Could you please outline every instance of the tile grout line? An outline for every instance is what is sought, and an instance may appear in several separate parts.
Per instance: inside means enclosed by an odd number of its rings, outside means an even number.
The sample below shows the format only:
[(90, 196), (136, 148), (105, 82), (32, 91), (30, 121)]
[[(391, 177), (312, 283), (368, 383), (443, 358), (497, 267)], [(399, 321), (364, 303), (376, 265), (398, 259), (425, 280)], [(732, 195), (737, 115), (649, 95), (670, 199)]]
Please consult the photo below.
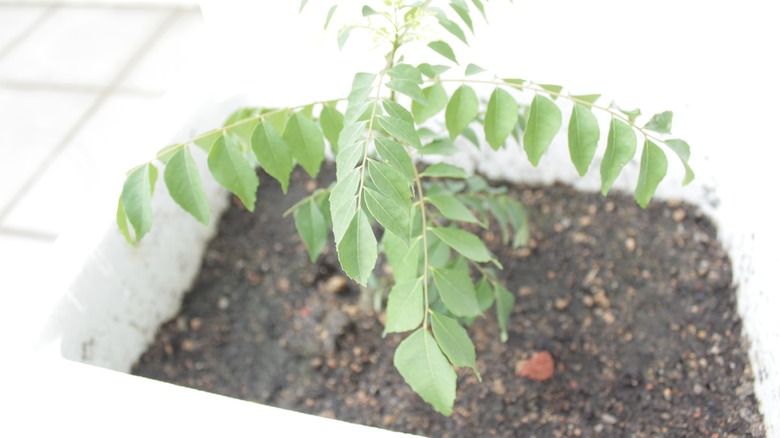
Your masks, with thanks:
[(2, 48), (0, 48), (0, 60), (10, 53), (20, 44), (36, 31), (38, 28), (50, 18), (58, 8), (55, 6), (51, 6), (44, 12), (20, 34), (14, 38)]
[(96, 112), (108, 99), (132, 70), (150, 50), (155, 42), (159, 40), (168, 28), (179, 16), (181, 11), (174, 9), (162, 20), (157, 27), (131, 56), (114, 78), (98, 96), (49, 154), (33, 172), (21, 187), (0, 211), (0, 224), (2, 224), (8, 216), (39, 179), (40, 177), (67, 148), (76, 136)]

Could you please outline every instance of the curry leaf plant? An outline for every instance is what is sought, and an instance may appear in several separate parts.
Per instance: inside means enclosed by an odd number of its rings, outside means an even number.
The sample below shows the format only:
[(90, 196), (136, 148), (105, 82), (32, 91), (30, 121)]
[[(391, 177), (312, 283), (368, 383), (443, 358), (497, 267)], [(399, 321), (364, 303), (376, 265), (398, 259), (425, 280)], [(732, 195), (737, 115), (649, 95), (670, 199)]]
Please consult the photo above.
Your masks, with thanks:
[[(152, 199), (159, 168), (163, 168), (163, 180), (173, 200), (202, 224), (209, 223), (210, 213), (193, 153), (197, 147), (207, 154), (208, 168), (216, 181), (237, 196), (250, 212), (255, 208), (258, 165), (287, 192), (292, 170), (299, 165), (313, 178), (319, 173), (328, 146), (335, 157), (336, 181), (300, 201), (289, 210), (312, 261), (316, 261), (332, 234), (343, 271), (352, 279), (365, 286), (383, 253), (394, 275), (386, 302), (385, 334), (400, 333), (403, 337), (394, 356), (395, 367), (412, 389), (438, 412), (450, 416), (456, 400), (456, 368), (469, 368), (480, 378), (474, 345), (468, 334), (469, 323), (494, 309), (503, 342), (508, 338), (511, 311), (516, 298), (500, 281), (501, 263), (475, 232), (493, 223), (500, 228), (502, 243), (519, 248), (529, 241), (529, 227), (523, 203), (479, 177), (437, 159), (472, 145), (497, 150), (511, 146), (537, 167), (557, 136), (566, 134), (572, 164), (580, 176), (590, 172), (599, 147), (604, 147), (599, 168), (604, 196), (628, 162), (640, 161), (635, 193), (636, 201), (645, 208), (667, 172), (667, 152), (672, 152), (684, 164), (686, 185), (695, 177), (688, 163), (690, 145), (679, 138), (669, 138), (673, 114), (668, 111), (653, 116), (643, 125), (637, 122), (642, 112), (603, 104), (599, 94), (574, 94), (564, 87), (511, 77), (497, 77), (473, 63), (461, 68), (454, 49), (470, 40), (475, 19), (484, 18), (484, 4), (477, 0), (441, 1), (383, 0), (362, 7), (362, 23), (343, 26), (338, 32), (338, 44), (343, 47), (352, 32), (365, 32), (387, 50), (381, 71), (355, 73), (350, 92), (335, 99), (282, 108), (241, 108), (221, 127), (162, 149), (156, 158), (129, 171), (116, 211), (118, 227), (130, 243), (136, 244), (152, 227)], [(404, 52), (410, 48), (430, 54), (429, 61), (414, 65), (404, 61)], [(599, 124), (598, 112), (609, 117), (608, 127)], [(331, 7), (325, 26), (333, 25), (335, 7)], [(571, 114), (564, 132), (564, 114)]]

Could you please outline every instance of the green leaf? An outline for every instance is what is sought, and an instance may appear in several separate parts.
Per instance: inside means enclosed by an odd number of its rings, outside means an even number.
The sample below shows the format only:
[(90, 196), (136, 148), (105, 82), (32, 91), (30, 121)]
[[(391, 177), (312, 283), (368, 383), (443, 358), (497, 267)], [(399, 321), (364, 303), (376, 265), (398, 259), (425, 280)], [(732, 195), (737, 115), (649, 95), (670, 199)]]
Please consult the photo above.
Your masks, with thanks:
[[(468, 41), (465, 34), (458, 24), (448, 18), (444, 12), (437, 8), (428, 8), (433, 11), (441, 27), (442, 27), (450, 33), (460, 40), (465, 44), (468, 45)], [(439, 53), (447, 57), (457, 63), (454, 59), (454, 52), (451, 58), (438, 50), (434, 49)]]
[(178, 151), (186, 146), (182, 144), (178, 143), (174, 143), (164, 147), (158, 151), (156, 155), (156, 159), (165, 164), (169, 161), (171, 157), (177, 153)]
[(523, 136), (524, 149), (532, 165), (537, 166), (542, 156), (546, 151), (555, 136), (558, 132), (561, 126), (562, 120), (561, 112), (555, 103), (544, 96), (536, 95), (532, 102), (530, 108), (527, 127)]
[(420, 71), (416, 68), (411, 65), (403, 63), (398, 63), (391, 68), (387, 73), (392, 79), (406, 80), (418, 85), (423, 83), (422, 77)]
[(301, 13), (308, 2), (310, 0), (301, 0), (299, 8), (299, 14)]
[(471, 63), (469, 64), (468, 64), (465, 70), (465, 75), (468, 76), (481, 73), (486, 71), (486, 70), (475, 64)]
[(637, 140), (634, 130), (627, 124), (614, 118), (611, 121), (608, 136), (607, 146), (602, 161), (600, 169), (602, 185), (602, 194), (606, 196), (623, 168), (633, 157), (635, 153)]
[(122, 196), (120, 194), (116, 215), (116, 222), (120, 232), (129, 244), (134, 244), (135, 242), (132, 237), (129, 230), (127, 217), (124, 211), (124, 208)]
[(197, 220), (203, 224), (208, 225), (210, 214), (210, 209), (197, 166), (190, 153), (188, 148), (184, 147), (174, 154), (167, 163), (164, 172), (164, 180), (172, 199)]
[(145, 234), (150, 230), (152, 222), (152, 197), (158, 173), (156, 167), (149, 162), (132, 170), (125, 180), (121, 196), (123, 204), (123, 211), (134, 230), (136, 242), (140, 241)]
[(456, 138), (477, 116), (479, 112), (479, 102), (475, 91), (469, 85), (461, 85), (453, 94), (447, 106), (445, 114), (446, 127), (452, 139)]
[(439, 268), (433, 268), (434, 281), (444, 304), (450, 312), (457, 316), (464, 317), (473, 317), (481, 314), (473, 283), (467, 272), (462, 270), (458, 270)]
[(331, 104), (324, 105), (320, 114), (320, 124), (323, 134), (330, 144), (334, 154), (338, 152), (338, 142), (339, 136), (344, 126), (344, 115), (336, 109), (335, 105)]
[(629, 118), (630, 123), (634, 123), (637, 117), (641, 116), (641, 109), (637, 108), (633, 110), (627, 110), (620, 108), (613, 100), (610, 104), (610, 108), (616, 109), (625, 115)]
[(456, 394), (457, 375), (445, 356), (427, 330), (419, 329), (400, 343), (394, 355), (394, 365), (408, 385), (425, 401), (433, 406), (436, 411), (447, 416), (451, 415)]
[(474, 345), (468, 335), (467, 331), (454, 319), (436, 312), (431, 312), (431, 324), (434, 336), (443, 353), (447, 356), (451, 363), (457, 366), (471, 368), (481, 381), (479, 373), (476, 366), (476, 353)]
[(415, 279), (401, 283), (396, 282), (388, 296), (386, 315), (386, 321), (384, 333), (390, 333), (403, 332), (415, 329), (421, 325), (424, 315), (423, 277), (419, 277)]
[(377, 14), (377, 11), (367, 5), (363, 5), (361, 13), (362, 12), (363, 17), (366, 17), (372, 15)]
[(429, 49), (430, 48), (439, 54), (450, 60), (456, 64), (459, 64), (452, 49), (446, 42), (438, 40), (440, 41), (434, 41), (428, 44)]
[(460, 167), (445, 163), (436, 163), (427, 167), (421, 175), (427, 177), (461, 178), (465, 178), (468, 176), (465, 171)]
[(380, 126), (391, 135), (403, 143), (408, 144), (419, 149), (421, 145), (419, 136), (416, 131), (413, 123), (409, 123), (399, 118), (388, 116), (378, 116), (377, 120)]
[(441, 83), (438, 82), (422, 90), (425, 104), (414, 101), (412, 103), (412, 113), (416, 122), (420, 124), (437, 114), (447, 106), (447, 94), (445, 88)]
[(327, 29), (334, 14), (338, 6), (339, 5), (332, 5), (328, 12), (325, 23), (323, 27), (323, 29)]
[(483, 4), (482, 4), (481, 0), (471, 0), (472, 2), (475, 6), (480, 12), (483, 16), (484, 19), (487, 20)]
[(559, 94), (563, 88), (561, 85), (549, 84), (540, 84), (539, 86), (550, 93), (553, 100), (557, 99), (557, 98)]
[(466, 231), (456, 228), (451, 228), (435, 227), (430, 229), (435, 235), (449, 246), (468, 259), (478, 262), (488, 262), (492, 260), (493, 256), (482, 241), (475, 235)]
[(513, 85), (521, 86), (527, 82), (525, 79), (517, 78), (502, 78), (502, 80), (506, 83)]
[(475, 146), (479, 149), (480, 147), (480, 143), (478, 138), (475, 132), (469, 127), (468, 127), (463, 130), (462, 135), (468, 140)]
[(353, 169), (358, 162), (360, 162), (365, 154), (366, 143), (362, 136), (366, 128), (366, 122), (357, 122), (346, 125), (339, 136), (339, 145), (336, 160), (337, 179), (341, 179), (344, 175)]
[(393, 278), (396, 283), (402, 283), (418, 277), (418, 269), (421, 241), (422, 239), (416, 238), (410, 243), (404, 241), (392, 233), (384, 233), (382, 238), (383, 250), (392, 269), (393, 273)]
[(324, 216), (317, 203), (310, 197), (308, 202), (304, 203), (294, 211), (294, 221), (299, 234), (307, 247), (310, 259), (314, 263), (327, 244), (327, 230)]
[(416, 102), (423, 105), (426, 104), (425, 96), (419, 86), (411, 81), (399, 79), (393, 79), (386, 83), (387, 88), (401, 93), (412, 98)]
[(262, 122), (257, 125), (251, 137), (252, 148), (260, 166), (270, 175), (278, 181), (281, 185), (283, 193), (287, 193), (290, 176), (294, 166), (292, 154), (288, 145), (270, 123), (266, 122)]
[(374, 142), (379, 156), (391, 167), (402, 174), (406, 179), (407, 183), (411, 184), (414, 179), (414, 168), (411, 158), (403, 145), (388, 139), (381, 137), (375, 137)]
[(671, 133), (671, 129), (673, 113), (670, 111), (666, 111), (661, 113), (654, 115), (651, 119), (644, 127), (645, 129), (663, 134), (667, 134)]
[(600, 94), (589, 94), (587, 95), (577, 95), (573, 96), (573, 98), (591, 105), (595, 104), (596, 102), (601, 96)]
[(204, 134), (200, 136), (194, 140), (195, 145), (199, 147), (207, 153), (209, 153), (213, 145), (218, 138), (222, 135), (222, 131), (218, 130), (215, 130), (211, 132)]
[(520, 202), (513, 200), (508, 200), (505, 205), (508, 213), (510, 223), (514, 231), (513, 248), (517, 248), (521, 246), (526, 246), (530, 239), (530, 232), (525, 208)]
[(669, 139), (664, 142), (680, 159), (685, 169), (686, 174), (682, 184), (685, 185), (689, 184), (696, 177), (693, 171), (689, 166), (688, 162), (690, 155), (690, 147), (687, 142), (680, 139)]
[(506, 342), (508, 339), (508, 321), (513, 307), (515, 303), (515, 299), (514, 295), (502, 286), (498, 285), (495, 288), (496, 311), (499, 327), (501, 332), (500, 337), (502, 342)]
[(341, 241), (347, 228), (352, 221), (357, 210), (357, 191), (360, 183), (361, 173), (359, 169), (352, 169), (341, 177), (339, 177), (337, 182), (334, 186), (329, 197), (331, 213), (333, 224), (334, 239), (337, 244)]
[(640, 172), (638, 182), (635, 191), (635, 198), (639, 205), (643, 208), (647, 206), (661, 181), (665, 177), (667, 170), (667, 159), (661, 148), (649, 140), (645, 140), (642, 156), (640, 164)]
[(503, 244), (507, 244), (509, 237), (508, 222), (509, 224), (508, 213), (504, 202), (500, 202), (494, 197), (490, 196), (485, 199), (491, 214), (495, 219), (498, 224), (501, 231)]
[(420, 72), (424, 75), (430, 78), (433, 78), (449, 70), (450, 68), (449, 66), (441, 65), (433, 65), (426, 63), (420, 63), (417, 67)]
[(403, 204), (393, 198), (386, 196), (382, 193), (366, 188), (364, 192), (365, 201), (369, 211), (376, 220), (390, 232), (405, 240), (409, 241), (411, 214), (410, 205)]
[(573, 163), (581, 177), (585, 175), (597, 149), (600, 135), (598, 121), (589, 108), (582, 104), (576, 102), (572, 112), (568, 129), (568, 139), (570, 155)]
[(289, 110), (282, 110), (284, 111), (275, 110), (270, 112), (265, 115), (264, 122), (271, 124), (278, 133), (283, 133), (286, 127), (287, 122), (289, 115)]
[(477, 300), (479, 304), (481, 312), (486, 312), (493, 304), (495, 299), (494, 292), (488, 280), (483, 278), (476, 284), (476, 290)]
[(496, 88), (491, 95), (488, 104), (485, 116), (484, 127), (486, 139), (494, 150), (498, 150), (504, 143), (516, 124), (519, 110), (517, 102), (511, 94), (500, 88)]
[(377, 242), (367, 215), (364, 211), (358, 210), (337, 246), (338, 257), (342, 267), (346, 274), (360, 284), (365, 286), (366, 282), (376, 263), (377, 255)]
[(423, 155), (440, 155), (449, 156), (453, 155), (458, 152), (458, 148), (454, 144), (449, 138), (441, 138), (424, 145), (422, 148), (418, 149), (418, 152)]
[(293, 156), (312, 178), (316, 177), (324, 160), (324, 146), (323, 135), (314, 122), (299, 113), (295, 113), (290, 118), (287, 123), (284, 134), (284, 140), (289, 146), (292, 151)]
[(371, 90), (373, 89), (373, 85), (376, 79), (376, 74), (363, 72), (359, 72), (355, 74), (348, 97), (348, 104), (352, 104), (364, 101), (371, 95)]
[(208, 157), (208, 166), (216, 181), (221, 185), (239, 197), (246, 208), (250, 211), (254, 211), (257, 187), (259, 186), (259, 181), (254, 169), (245, 156), (241, 153), (239, 145), (229, 136), (223, 135), (214, 143)]
[(479, 224), (480, 222), (464, 204), (456, 198), (451, 195), (442, 194), (438, 195), (432, 195), (427, 195), (426, 199), (436, 207), (444, 217), (452, 220), (470, 223), (475, 223)]
[(396, 200), (399, 205), (406, 207), (411, 206), (411, 194), (408, 181), (404, 175), (397, 171), (387, 164), (371, 160), (368, 167), (368, 173), (372, 181), (380, 192), (386, 196)]
[(337, 40), (339, 49), (342, 50), (348, 39), (353, 28), (354, 27), (347, 26), (340, 29), (337, 36)]
[(466, 25), (472, 33), (474, 32), (473, 23), (469, 13), (469, 9), (464, 0), (453, 0), (450, 4), (450, 6), (456, 13)]

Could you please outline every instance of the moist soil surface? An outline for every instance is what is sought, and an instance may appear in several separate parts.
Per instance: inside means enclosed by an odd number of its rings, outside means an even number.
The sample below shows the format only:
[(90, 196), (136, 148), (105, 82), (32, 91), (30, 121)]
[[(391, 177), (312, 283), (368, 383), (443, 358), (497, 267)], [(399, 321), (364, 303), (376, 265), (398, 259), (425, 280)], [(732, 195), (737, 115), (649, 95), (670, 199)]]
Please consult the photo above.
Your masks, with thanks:
[[(207, 249), (200, 275), (184, 299), (180, 314), (160, 328), (155, 340), (133, 369), (134, 374), (238, 398), (307, 413), (427, 436), (479, 437), (632, 436), (764, 436), (753, 388), (753, 379), (737, 314), (730, 262), (717, 241), (714, 225), (693, 207), (682, 203), (654, 201), (643, 211), (626, 195), (583, 194), (561, 184), (549, 187), (509, 186), (509, 193), (526, 204), (532, 237), (527, 248), (512, 249), (502, 245), (495, 223), (480, 235), (505, 266), (499, 275), (518, 300), (510, 318), (509, 340), (502, 344), (493, 310), (468, 328), (476, 345), (481, 384), (469, 369), (459, 369), (457, 399), (452, 417), (440, 416), (405, 384), (392, 364), (393, 354), (403, 335), (382, 336), (383, 312), (374, 312), (373, 297), (343, 276), (332, 246), (312, 265), (290, 217), (282, 218), (282, 212), (318, 186), (326, 185), (335, 177), (327, 164), (316, 182), (296, 171), (287, 197), (282, 195), (277, 184), (262, 173), (256, 212), (248, 213), (236, 200), (220, 221), (219, 233)], [(550, 379), (536, 380), (521, 375), (536, 358), (552, 355), (555, 371)], [(381, 259), (377, 272), (388, 271)]]

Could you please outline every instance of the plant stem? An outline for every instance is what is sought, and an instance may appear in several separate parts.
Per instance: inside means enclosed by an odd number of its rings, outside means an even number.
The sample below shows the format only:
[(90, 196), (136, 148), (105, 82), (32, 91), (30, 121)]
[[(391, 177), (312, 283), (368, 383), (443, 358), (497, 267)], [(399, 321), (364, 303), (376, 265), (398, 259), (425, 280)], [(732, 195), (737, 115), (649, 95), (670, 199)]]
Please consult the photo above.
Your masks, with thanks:
[[(422, 229), (424, 263), (423, 266), (424, 271), (423, 274), (424, 310), (426, 314), (429, 310), (428, 272), (429, 271), (428, 256), (427, 223), (426, 208), (421, 181), (421, 178), (416, 166), (412, 166), (415, 173), (415, 181), (417, 189), (421, 213)], [(427, 314), (423, 320), (423, 329), (427, 331)]]

